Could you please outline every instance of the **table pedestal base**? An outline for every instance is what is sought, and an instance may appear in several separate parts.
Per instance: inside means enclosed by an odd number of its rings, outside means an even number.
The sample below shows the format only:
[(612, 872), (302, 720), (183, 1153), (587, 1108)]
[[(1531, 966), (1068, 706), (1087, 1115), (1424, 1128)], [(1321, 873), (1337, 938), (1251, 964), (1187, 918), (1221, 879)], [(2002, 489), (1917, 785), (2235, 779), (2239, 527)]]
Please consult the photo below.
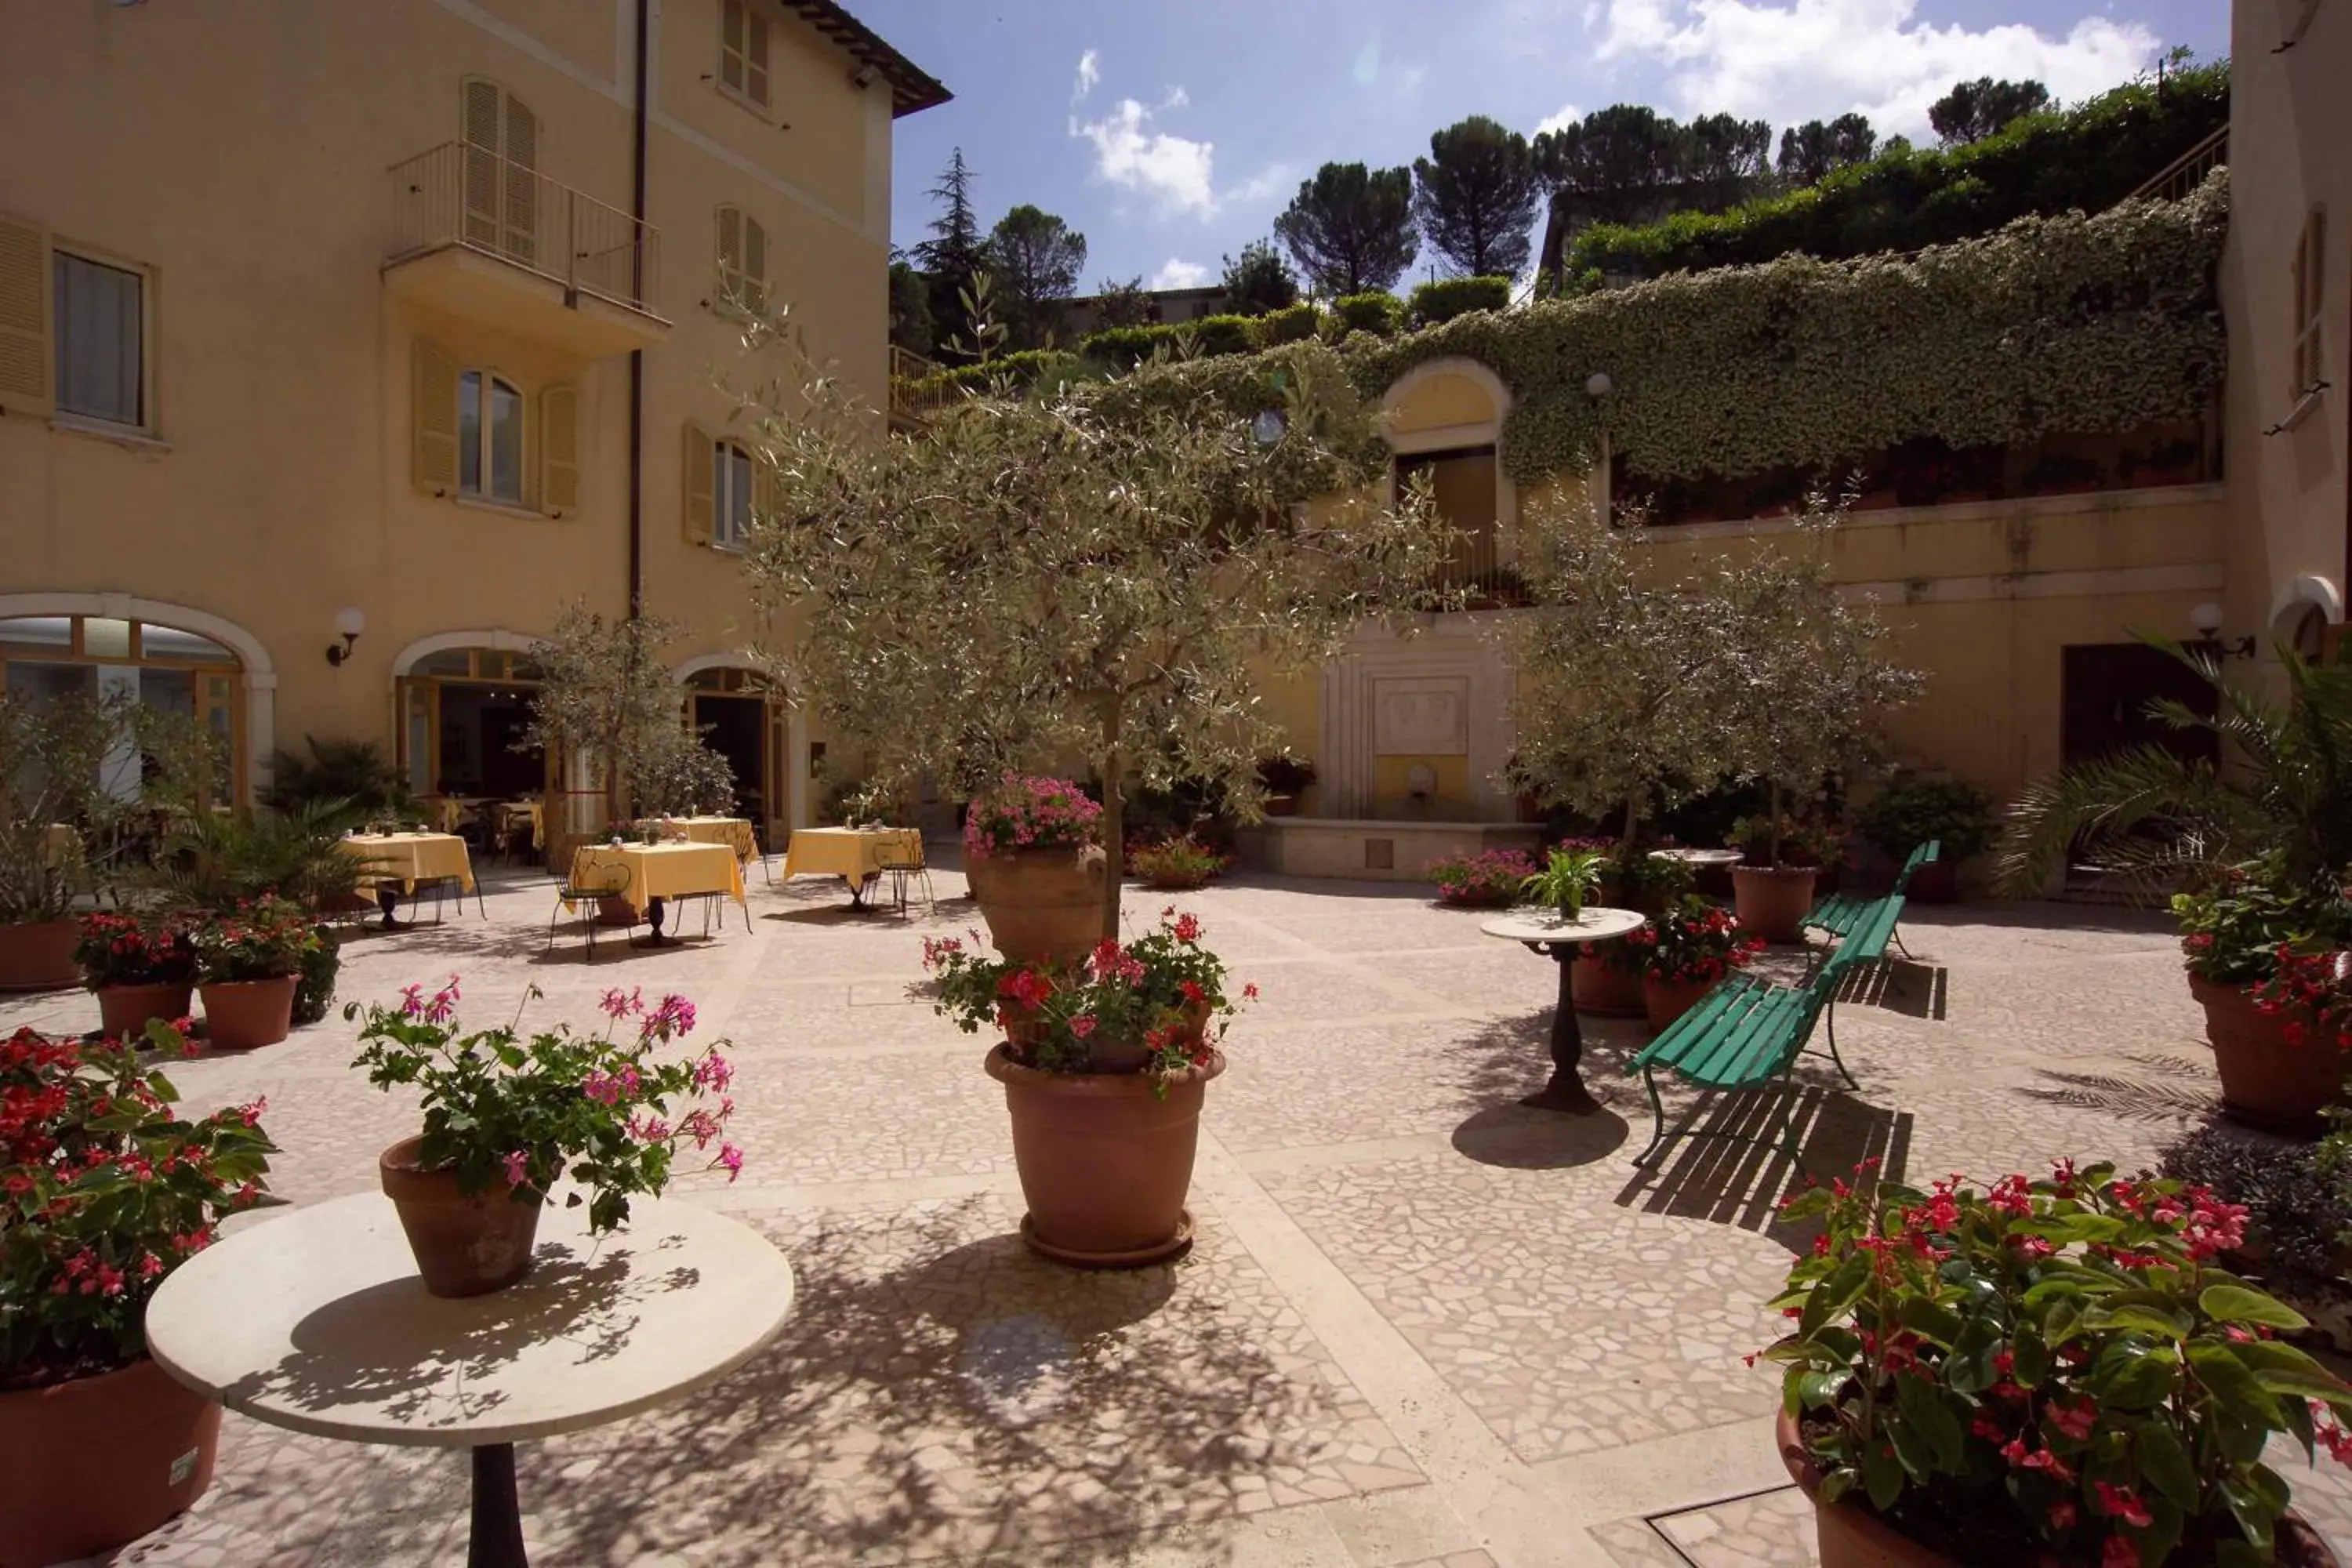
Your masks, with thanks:
[(467, 1560), (468, 1568), (528, 1568), (516, 1485), (514, 1447), (510, 1443), (472, 1447), (472, 1506)]
[(385, 930), (404, 929), (404, 924), (394, 918), (400, 897), (398, 889), (381, 884), (374, 889), (374, 897), (382, 914), (382, 927)]
[(1559, 974), (1559, 990), (1549, 1042), (1549, 1053), (1553, 1065), (1553, 1075), (1544, 1089), (1519, 1100), (1522, 1106), (1569, 1114), (1587, 1116), (1598, 1113), (1604, 1103), (1591, 1093), (1580, 1079), (1581, 1032), (1572, 994), (1572, 968), (1579, 952), (1575, 944), (1565, 942), (1530, 943), (1527, 945), (1555, 960)]
[(666, 936), (663, 929), (667, 911), (666, 900), (660, 897), (653, 897), (648, 903), (648, 920), (651, 933), (640, 945), (657, 948), (682, 945), (677, 938)]

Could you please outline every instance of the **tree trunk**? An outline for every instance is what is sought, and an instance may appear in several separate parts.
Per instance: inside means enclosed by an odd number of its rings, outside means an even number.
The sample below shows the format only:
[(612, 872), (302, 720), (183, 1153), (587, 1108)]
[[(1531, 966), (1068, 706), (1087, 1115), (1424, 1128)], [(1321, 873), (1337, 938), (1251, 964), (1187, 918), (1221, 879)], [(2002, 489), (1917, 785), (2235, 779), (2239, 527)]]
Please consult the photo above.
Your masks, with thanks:
[(1622, 840), (1629, 851), (1632, 847), (1637, 837), (1640, 802), (1638, 795), (1628, 795), (1625, 811), (1625, 818)]
[(1778, 868), (1781, 862), (1781, 791), (1777, 780), (1769, 782), (1768, 796), (1769, 815), (1769, 857), (1771, 867)]
[(1102, 937), (1117, 942), (1120, 935), (1120, 917), (1124, 871), (1122, 752), (1116, 744), (1108, 751), (1103, 788), (1103, 833), (1106, 859)]

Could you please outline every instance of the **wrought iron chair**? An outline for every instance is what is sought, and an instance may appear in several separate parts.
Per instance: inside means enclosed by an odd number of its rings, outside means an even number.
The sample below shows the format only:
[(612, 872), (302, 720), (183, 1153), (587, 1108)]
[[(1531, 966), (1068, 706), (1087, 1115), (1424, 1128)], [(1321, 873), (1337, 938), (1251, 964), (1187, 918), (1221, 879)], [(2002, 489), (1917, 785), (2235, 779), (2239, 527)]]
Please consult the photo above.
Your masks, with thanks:
[(902, 918), (908, 910), (909, 887), (919, 879), (931, 912), (936, 914), (936, 897), (928, 870), (922, 837), (919, 830), (911, 830), (883, 846), (876, 857), (877, 868), (892, 879), (894, 905)]
[[(586, 961), (593, 963), (597, 933), (602, 921), (603, 900), (624, 893), (628, 882), (625, 866), (585, 863), (576, 849), (568, 874), (556, 879), (557, 901), (551, 921), (545, 952), (552, 950), (559, 923), (568, 910), (579, 913), (586, 936)], [(625, 938), (639, 919), (632, 906), (631, 919), (623, 929)]]

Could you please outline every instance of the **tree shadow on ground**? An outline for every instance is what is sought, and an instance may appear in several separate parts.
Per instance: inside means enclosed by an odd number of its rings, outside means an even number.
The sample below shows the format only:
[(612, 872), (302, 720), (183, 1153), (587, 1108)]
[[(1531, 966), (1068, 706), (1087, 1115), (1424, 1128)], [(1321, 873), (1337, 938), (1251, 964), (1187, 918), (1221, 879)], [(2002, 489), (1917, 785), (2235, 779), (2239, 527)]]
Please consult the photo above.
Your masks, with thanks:
[(1039, 1260), (1012, 1234), (968, 1238), (1003, 1217), (978, 1196), (913, 1215), (845, 1215), (789, 1247), (799, 1282), (795, 1312), (779, 1346), (676, 1415), (605, 1452), (589, 1484), (537, 1478), (562, 1509), (546, 1526), (562, 1537), (562, 1561), (598, 1561), (691, 1542), (719, 1542), (762, 1563), (975, 1555), (1239, 1514), (1269, 1476), (1308, 1462), (1291, 1447), (1332, 1393), (1297, 1372), (1258, 1320), (1230, 1310), (1213, 1267), (1178, 1287), (1177, 1266), (1084, 1274)]
[[(1638, 1168), (1614, 1199), (1618, 1205), (1755, 1231), (1796, 1253), (1810, 1246), (1816, 1224), (1789, 1225), (1779, 1218), (1780, 1203), (1814, 1179), (1851, 1178), (1865, 1159), (1875, 1159), (1881, 1179), (1904, 1181), (1913, 1137), (1912, 1114), (1883, 1110), (1820, 1085), (1801, 1083), (1792, 1088), (1700, 1094), (1679, 1110), (1669, 1104), (1669, 1130), (1685, 1126), (1696, 1133), (1666, 1145), (1647, 1167)], [(1802, 1163), (1789, 1159), (1780, 1128), (1782, 1116), (1789, 1115)]]
[(2035, 1081), (2018, 1086), (2014, 1091), (2031, 1100), (2139, 1122), (2200, 1121), (2221, 1114), (2219, 1085), (2210, 1061), (2151, 1051), (2126, 1051), (2120, 1058), (2146, 1072), (2095, 1072), (2036, 1068)]

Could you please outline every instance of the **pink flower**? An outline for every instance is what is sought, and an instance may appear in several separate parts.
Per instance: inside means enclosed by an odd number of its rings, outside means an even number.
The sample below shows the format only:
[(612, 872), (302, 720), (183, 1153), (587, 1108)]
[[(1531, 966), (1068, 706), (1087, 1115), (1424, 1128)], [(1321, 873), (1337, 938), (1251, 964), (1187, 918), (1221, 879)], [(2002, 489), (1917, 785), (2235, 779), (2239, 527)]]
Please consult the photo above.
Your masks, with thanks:
[(2070, 1498), (2062, 1498), (2051, 1503), (2046, 1515), (2051, 1529), (2058, 1531), (2064, 1531), (2073, 1528), (2077, 1519), (2076, 1504)]
[(503, 1156), (504, 1171), (508, 1186), (511, 1189), (522, 1185), (528, 1178), (529, 1157), (526, 1152), (515, 1149)]
[(403, 997), (402, 1012), (406, 1016), (415, 1016), (424, 1012), (421, 984), (412, 984), (402, 987), (401, 994)]
[(2124, 1536), (2117, 1534), (2107, 1537), (2102, 1545), (2101, 1568), (2139, 1568), (2140, 1555), (2137, 1547)]
[(597, 1005), (607, 1016), (615, 1020), (629, 1015), (632, 1009), (632, 997), (616, 988), (606, 990)]
[(1243, 987), (1242, 995), (1244, 1000), (1251, 1001), (1257, 1000), (1260, 994), (1258, 987), (1255, 983), (1247, 983)]
[(1097, 1026), (1097, 1021), (1092, 1015), (1077, 1015), (1069, 1019), (1069, 1028), (1074, 1037), (1082, 1040), (1088, 1038), (1095, 1033)]
[(731, 1082), (732, 1071), (730, 1064), (714, 1050), (704, 1057), (694, 1068), (693, 1083), (697, 1091), (724, 1091)]
[(1179, 940), (1189, 942), (1198, 941), (1202, 933), (1202, 926), (1196, 915), (1187, 912), (1177, 916), (1172, 928), (1173, 933)]
[(431, 1002), (425, 1009), (424, 1016), (427, 1023), (441, 1024), (449, 1021), (455, 1015), (457, 1003), (460, 995), (458, 977), (453, 974), (445, 987), (436, 993)]
[(620, 1086), (617, 1079), (598, 1068), (590, 1072), (583, 1085), (583, 1092), (590, 1099), (608, 1106), (616, 1104), (621, 1097)]
[(721, 1145), (717, 1163), (727, 1171), (730, 1184), (739, 1176), (743, 1163), (743, 1155), (740, 1148), (730, 1143)]
[(626, 1124), (629, 1134), (643, 1142), (658, 1142), (669, 1138), (672, 1131), (668, 1122), (660, 1117), (633, 1114)]
[(2070, 1407), (2052, 1403), (2046, 1409), (2046, 1417), (2061, 1434), (2072, 1440), (2079, 1442), (2088, 1440), (2096, 1425), (2097, 1414), (2095, 1405), (2087, 1399)]
[(236, 1109), (236, 1113), (245, 1126), (253, 1128), (268, 1109), (268, 1096), (257, 1096), (253, 1101)]

